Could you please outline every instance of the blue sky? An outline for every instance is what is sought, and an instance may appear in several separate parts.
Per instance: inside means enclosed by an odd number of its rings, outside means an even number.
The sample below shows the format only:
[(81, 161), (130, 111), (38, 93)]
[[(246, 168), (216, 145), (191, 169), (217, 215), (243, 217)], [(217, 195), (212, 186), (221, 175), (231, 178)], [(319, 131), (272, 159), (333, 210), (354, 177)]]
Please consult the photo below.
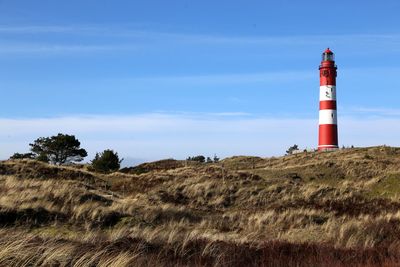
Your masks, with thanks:
[(267, 156), (283, 154), (287, 147), (295, 143), (308, 148), (316, 147), (317, 140), (319, 83), (318, 68), (321, 52), (328, 46), (334, 51), (339, 69), (337, 85), (338, 94), (339, 140), (341, 145), (367, 146), (384, 144), (398, 146), (400, 133), (399, 81), (400, 65), (400, 21), (397, 14), (400, 7), (399, 1), (336, 1), (325, 4), (320, 1), (120, 1), (97, 0), (41, 1), (0, 0), (0, 89), (2, 102), (0, 108), (0, 158), (6, 158), (16, 151), (23, 152), (28, 150), (28, 143), (40, 136), (47, 136), (62, 132), (76, 135), (91, 154), (109, 148), (115, 149), (131, 163), (168, 157), (181, 158), (196, 154), (228, 156), (241, 154)]

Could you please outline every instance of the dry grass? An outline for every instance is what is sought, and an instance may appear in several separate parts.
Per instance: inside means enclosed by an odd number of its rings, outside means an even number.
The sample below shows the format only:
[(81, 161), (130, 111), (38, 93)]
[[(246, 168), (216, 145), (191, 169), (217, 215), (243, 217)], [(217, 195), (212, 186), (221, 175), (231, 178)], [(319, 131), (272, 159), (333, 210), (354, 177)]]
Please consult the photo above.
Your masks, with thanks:
[(187, 164), (183, 162), (167, 160), (108, 175), (92, 173), (85, 167), (57, 167), (33, 161), (0, 161), (0, 266), (396, 266), (400, 265), (400, 149), (388, 147), (374, 147), (361, 149), (350, 149), (329, 153), (306, 153), (278, 158), (237, 157), (226, 159), (217, 164)]

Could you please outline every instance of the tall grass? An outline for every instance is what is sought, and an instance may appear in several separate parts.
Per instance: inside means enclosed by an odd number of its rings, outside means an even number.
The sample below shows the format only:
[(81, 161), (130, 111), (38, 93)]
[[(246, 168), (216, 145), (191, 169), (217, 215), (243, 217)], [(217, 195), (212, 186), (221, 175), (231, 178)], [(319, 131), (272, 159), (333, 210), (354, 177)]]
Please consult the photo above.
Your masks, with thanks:
[(145, 240), (128, 236), (110, 240), (98, 233), (90, 239), (73, 240), (56, 238), (43, 238), (24, 232), (2, 230), (0, 241), (0, 266), (134, 266), (280, 266), (397, 266), (400, 255), (387, 248), (380, 247), (367, 249), (357, 248), (348, 249), (338, 248), (323, 244), (316, 245), (307, 243), (297, 244), (280, 241), (269, 241), (257, 246), (246, 243), (237, 244), (221, 241), (210, 241), (202, 239), (194, 239), (180, 246), (174, 243), (167, 243), (159, 244), (149, 242)]
[(12, 161), (0, 162), (0, 266), (398, 266), (400, 261), (400, 182), (400, 149), (385, 147), (351, 149), (330, 153), (305, 153), (286, 157), (265, 159), (250, 157), (235, 157), (216, 164), (186, 164), (174, 161), (162, 161), (162, 167), (154, 163), (145, 165), (145, 171), (134, 169), (108, 175), (92, 173), (84, 167), (57, 167), (33, 161)]

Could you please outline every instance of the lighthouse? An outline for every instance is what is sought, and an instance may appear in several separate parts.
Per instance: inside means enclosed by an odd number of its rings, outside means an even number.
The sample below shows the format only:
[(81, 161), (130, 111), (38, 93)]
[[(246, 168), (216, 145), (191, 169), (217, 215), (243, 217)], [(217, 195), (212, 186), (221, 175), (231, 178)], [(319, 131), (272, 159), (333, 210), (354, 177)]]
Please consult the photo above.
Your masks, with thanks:
[(338, 138), (337, 115), (336, 88), (337, 67), (334, 60), (334, 53), (328, 48), (322, 53), (322, 61), (319, 67), (320, 73), (320, 91), (319, 114), (319, 136), (318, 151), (329, 151), (338, 149)]

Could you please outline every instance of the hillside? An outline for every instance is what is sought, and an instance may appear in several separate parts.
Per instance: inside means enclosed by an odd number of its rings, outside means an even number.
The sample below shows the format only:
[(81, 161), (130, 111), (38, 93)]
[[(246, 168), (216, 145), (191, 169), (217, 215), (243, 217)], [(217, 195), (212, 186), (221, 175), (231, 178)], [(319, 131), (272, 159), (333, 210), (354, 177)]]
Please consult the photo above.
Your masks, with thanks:
[(0, 266), (250, 266), (399, 266), (400, 259), (400, 148), (384, 147), (346, 149), (327, 153), (305, 153), (277, 158), (233, 157), (214, 164), (200, 164), (169, 160), (146, 164), (107, 175), (91, 172), (84, 166), (58, 167), (30, 160), (0, 161)]

